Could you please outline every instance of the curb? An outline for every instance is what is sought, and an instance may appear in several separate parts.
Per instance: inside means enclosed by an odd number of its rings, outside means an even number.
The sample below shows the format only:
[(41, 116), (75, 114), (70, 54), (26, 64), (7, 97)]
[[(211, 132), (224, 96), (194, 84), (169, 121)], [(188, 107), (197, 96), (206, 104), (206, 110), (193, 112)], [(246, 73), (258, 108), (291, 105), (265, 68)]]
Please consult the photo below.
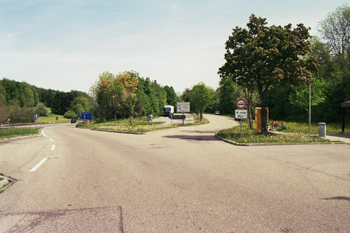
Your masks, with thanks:
[(4, 191), (16, 182), (17, 180), (12, 178), (0, 175), (0, 178), (4, 179), (0, 181), (0, 193), (4, 192)]

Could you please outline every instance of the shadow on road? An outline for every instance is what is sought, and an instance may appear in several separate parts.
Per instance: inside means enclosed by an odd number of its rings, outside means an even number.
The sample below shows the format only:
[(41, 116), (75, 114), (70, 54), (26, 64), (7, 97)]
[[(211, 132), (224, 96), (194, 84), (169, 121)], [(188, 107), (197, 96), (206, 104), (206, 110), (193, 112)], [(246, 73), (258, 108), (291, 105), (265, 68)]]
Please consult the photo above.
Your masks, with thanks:
[(179, 139), (186, 140), (203, 141), (218, 141), (218, 139), (213, 135), (202, 135), (204, 136), (198, 135), (192, 135), (194, 136), (188, 135), (173, 135), (169, 136), (163, 136), (167, 138)]
[(324, 198), (324, 200), (343, 200), (350, 201), (350, 197), (342, 196), (336, 196), (338, 197)]
[(199, 133), (204, 134), (213, 133), (214, 135), (215, 131), (211, 130), (213, 131), (206, 130), (208, 131), (203, 131), (195, 130), (197, 131), (189, 130), (181, 130), (181, 132), (190, 133), (197, 133), (198, 134)]

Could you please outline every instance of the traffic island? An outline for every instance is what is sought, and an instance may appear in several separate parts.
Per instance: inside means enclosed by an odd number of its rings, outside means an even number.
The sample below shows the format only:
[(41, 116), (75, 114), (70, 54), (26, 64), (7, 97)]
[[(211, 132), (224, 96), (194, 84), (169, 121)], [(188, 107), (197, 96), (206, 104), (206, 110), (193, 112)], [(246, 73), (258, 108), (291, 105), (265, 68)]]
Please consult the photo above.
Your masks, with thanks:
[(4, 192), (5, 190), (6, 189), (11, 186), (11, 185), (15, 183), (16, 180), (12, 178), (4, 176), (3, 174), (0, 174), (0, 193)]

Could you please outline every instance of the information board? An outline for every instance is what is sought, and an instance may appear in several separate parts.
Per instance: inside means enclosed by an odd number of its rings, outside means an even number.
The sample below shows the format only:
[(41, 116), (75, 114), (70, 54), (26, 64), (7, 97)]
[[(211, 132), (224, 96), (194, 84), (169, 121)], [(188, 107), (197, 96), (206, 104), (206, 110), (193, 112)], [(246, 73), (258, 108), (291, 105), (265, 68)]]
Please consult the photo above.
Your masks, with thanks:
[(91, 112), (81, 112), (81, 119), (84, 120), (92, 120), (92, 116)]
[(247, 110), (235, 110), (235, 119), (245, 119), (249, 118), (247, 116)]
[(177, 113), (186, 113), (190, 112), (190, 102), (178, 102), (177, 105)]

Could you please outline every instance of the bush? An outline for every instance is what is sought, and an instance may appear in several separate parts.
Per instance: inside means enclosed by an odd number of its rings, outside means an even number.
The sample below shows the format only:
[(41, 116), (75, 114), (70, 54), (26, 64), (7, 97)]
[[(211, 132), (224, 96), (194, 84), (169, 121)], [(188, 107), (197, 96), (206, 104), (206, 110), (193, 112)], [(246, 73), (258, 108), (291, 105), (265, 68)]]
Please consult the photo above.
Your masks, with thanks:
[(77, 118), (78, 114), (77, 116), (77, 113), (71, 110), (68, 111), (64, 113), (64, 118)]
[(106, 119), (104, 118), (96, 118), (95, 123), (105, 123), (106, 121)]
[(40, 116), (48, 116), (49, 111), (48, 110), (45, 104), (41, 102), (37, 104), (35, 108), (35, 113), (39, 115)]

